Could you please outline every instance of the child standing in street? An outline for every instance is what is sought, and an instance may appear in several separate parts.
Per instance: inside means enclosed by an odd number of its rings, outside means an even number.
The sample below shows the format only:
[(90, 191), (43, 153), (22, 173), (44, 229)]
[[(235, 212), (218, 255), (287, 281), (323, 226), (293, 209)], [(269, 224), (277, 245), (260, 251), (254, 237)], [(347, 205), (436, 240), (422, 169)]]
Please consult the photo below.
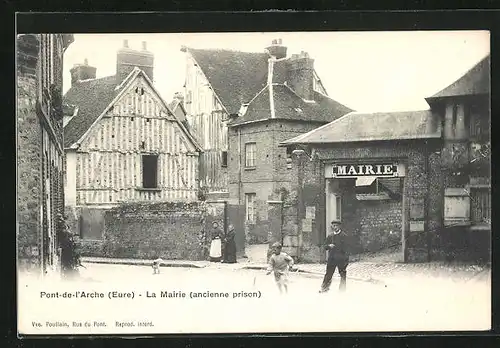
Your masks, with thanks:
[(274, 252), (271, 256), (269, 262), (269, 266), (267, 271), (267, 275), (274, 271), (274, 277), (280, 293), (283, 293), (283, 288), (287, 294), (288, 290), (288, 274), (289, 270), (293, 267), (294, 262), (292, 257), (282, 251), (282, 245), (279, 243), (275, 243), (272, 247)]
[(158, 257), (154, 260), (153, 261), (152, 266), (153, 270), (153, 274), (160, 274), (160, 267), (163, 261), (162, 259)]

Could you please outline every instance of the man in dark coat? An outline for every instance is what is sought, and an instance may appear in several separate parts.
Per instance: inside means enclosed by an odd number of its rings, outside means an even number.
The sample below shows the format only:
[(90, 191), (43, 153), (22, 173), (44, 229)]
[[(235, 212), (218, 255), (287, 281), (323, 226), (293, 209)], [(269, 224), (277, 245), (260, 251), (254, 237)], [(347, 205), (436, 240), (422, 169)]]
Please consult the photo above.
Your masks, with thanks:
[(340, 291), (344, 291), (346, 287), (346, 271), (349, 261), (349, 256), (347, 248), (346, 234), (342, 230), (340, 227), (340, 223), (336, 221), (331, 221), (331, 232), (327, 237), (325, 243), (325, 249), (328, 250), (328, 258), (326, 272), (321, 288), (320, 293), (328, 292), (331, 284), (332, 277), (337, 267), (341, 278), (339, 288)]

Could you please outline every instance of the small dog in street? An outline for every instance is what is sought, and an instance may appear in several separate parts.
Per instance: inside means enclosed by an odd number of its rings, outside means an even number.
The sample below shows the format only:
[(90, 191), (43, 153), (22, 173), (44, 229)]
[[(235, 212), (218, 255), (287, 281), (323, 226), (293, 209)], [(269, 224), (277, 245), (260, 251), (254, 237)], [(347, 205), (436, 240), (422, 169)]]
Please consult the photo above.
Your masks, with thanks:
[(163, 260), (159, 257), (154, 260), (153, 261), (152, 266), (153, 270), (153, 274), (160, 274), (160, 267), (161, 265)]

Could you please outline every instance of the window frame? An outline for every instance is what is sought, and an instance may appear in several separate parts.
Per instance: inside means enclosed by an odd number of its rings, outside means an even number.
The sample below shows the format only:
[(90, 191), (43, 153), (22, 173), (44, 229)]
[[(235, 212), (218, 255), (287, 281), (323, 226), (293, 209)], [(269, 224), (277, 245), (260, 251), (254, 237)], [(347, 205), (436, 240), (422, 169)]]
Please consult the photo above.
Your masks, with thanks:
[(221, 151), (221, 167), (226, 168), (228, 165), (228, 151)]
[[(255, 224), (256, 220), (256, 209), (255, 205), (256, 199), (256, 193), (245, 193), (245, 220), (246, 222), (251, 224)], [(250, 212), (251, 209), (251, 218), (249, 218)]]
[[(159, 154), (144, 153), (142, 154), (141, 155), (141, 171), (142, 177), (141, 188), (147, 190), (155, 190), (159, 189), (159, 182), (158, 178), (159, 166)], [(154, 184), (146, 186), (146, 178), (145, 174), (146, 172), (145, 163), (145, 159), (148, 158), (155, 158), (156, 173), (154, 175)]]
[[(246, 142), (245, 145), (245, 168), (255, 168), (256, 166), (256, 157), (257, 149), (256, 142)], [(250, 158), (251, 161), (249, 161), (249, 154), (253, 154), (253, 158)], [(253, 147), (253, 152), (249, 151), (249, 147), (250, 148)]]

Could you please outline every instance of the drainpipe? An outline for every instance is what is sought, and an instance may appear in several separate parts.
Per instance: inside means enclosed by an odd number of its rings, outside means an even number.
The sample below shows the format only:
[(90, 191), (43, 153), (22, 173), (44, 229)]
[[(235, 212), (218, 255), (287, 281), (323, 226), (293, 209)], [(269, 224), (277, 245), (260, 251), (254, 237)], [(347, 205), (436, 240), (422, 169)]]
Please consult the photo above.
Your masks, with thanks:
[[(303, 190), (304, 172), (303, 168), (304, 164), (304, 154), (299, 154), (298, 173), (298, 191), (297, 214), (297, 225), (299, 228), (297, 229), (299, 234), (302, 234), (303, 232), (300, 226), (301, 226), (302, 213), (303, 195)], [(297, 261), (299, 261), (300, 251), (300, 246), (297, 246)], [(296, 238), (300, 239), (298, 234)]]
[(241, 205), (241, 185), (242, 185), (241, 181), (242, 175), (241, 176), (242, 165), (241, 160), (242, 162), (241, 143), (241, 128), (238, 127), (238, 152), (239, 156), (238, 161), (238, 204)]
[(432, 237), (431, 232), (429, 228), (430, 227), (429, 220), (429, 206), (430, 198), (429, 200), (430, 192), (430, 162), (429, 155), (430, 157), (430, 152), (428, 148), (428, 144), (426, 142), (424, 154), (425, 156), (425, 161), (424, 161), (426, 176), (427, 174), (426, 181), (426, 193), (424, 202), (425, 206), (424, 216), (425, 218), (424, 226), (426, 226), (427, 256), (427, 262), (431, 262), (431, 249)]

